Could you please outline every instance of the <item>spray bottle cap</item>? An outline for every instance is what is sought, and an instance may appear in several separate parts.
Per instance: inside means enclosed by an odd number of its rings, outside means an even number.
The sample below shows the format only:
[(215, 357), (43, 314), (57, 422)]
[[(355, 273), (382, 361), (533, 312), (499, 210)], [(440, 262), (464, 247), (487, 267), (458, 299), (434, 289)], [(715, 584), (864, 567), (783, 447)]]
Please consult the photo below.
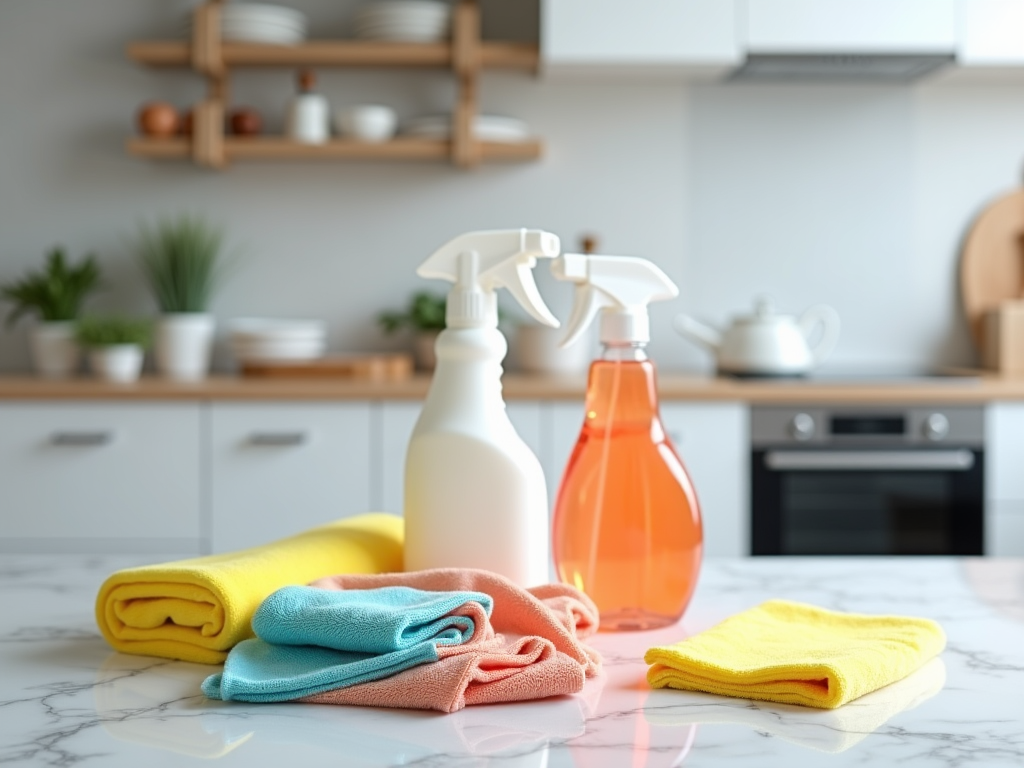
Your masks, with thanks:
[(537, 258), (554, 258), (560, 252), (560, 241), (556, 235), (542, 230), (514, 229), (470, 232), (453, 239), (435, 252), (417, 270), (418, 276), (429, 279), (442, 279), (456, 283), (447, 300), (446, 325), (451, 328), (477, 328), (496, 327), (498, 319), (495, 288), (506, 287), (528, 313), (542, 323), (556, 328), (560, 325), (541, 298), (532, 274)]
[(601, 309), (600, 339), (603, 344), (646, 344), (650, 339), (650, 327), (647, 307), (650, 302), (674, 299), (678, 294), (678, 288), (662, 270), (646, 259), (631, 257), (565, 254), (553, 261), (551, 268), (555, 278), (576, 283), (574, 307), (569, 321), (567, 334), (561, 346), (570, 346), (586, 329)]

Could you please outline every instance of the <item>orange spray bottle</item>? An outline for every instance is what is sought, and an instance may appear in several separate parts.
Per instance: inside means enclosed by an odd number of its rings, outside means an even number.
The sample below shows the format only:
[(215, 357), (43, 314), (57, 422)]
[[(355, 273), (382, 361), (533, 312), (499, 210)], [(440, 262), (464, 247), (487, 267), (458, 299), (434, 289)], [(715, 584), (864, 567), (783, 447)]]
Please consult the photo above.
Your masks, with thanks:
[(692, 483), (660, 420), (654, 364), (644, 352), (650, 336), (647, 304), (677, 297), (678, 289), (662, 270), (643, 258), (563, 254), (551, 264), (556, 278), (576, 283), (575, 303), (564, 345), (571, 344), (600, 313), (600, 338), (605, 352), (590, 367), (583, 427), (562, 479), (555, 505), (552, 546), (558, 578), (585, 591), (599, 606), (601, 630), (641, 630), (672, 624), (682, 616), (696, 586), (702, 551), (702, 530), (700, 509)]

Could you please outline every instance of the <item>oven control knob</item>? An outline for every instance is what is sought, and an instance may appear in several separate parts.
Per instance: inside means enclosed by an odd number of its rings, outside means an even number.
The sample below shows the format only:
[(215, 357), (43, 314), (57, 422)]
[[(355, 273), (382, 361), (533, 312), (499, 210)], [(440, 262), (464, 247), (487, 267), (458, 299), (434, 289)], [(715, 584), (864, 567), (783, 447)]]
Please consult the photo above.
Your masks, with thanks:
[(800, 441), (806, 441), (812, 439), (815, 433), (815, 422), (813, 417), (806, 413), (798, 413), (792, 419), (790, 423), (790, 433), (795, 440)]
[(941, 413), (931, 413), (925, 420), (922, 427), (923, 433), (926, 438), (931, 441), (941, 441), (948, 435), (950, 426), (948, 418)]

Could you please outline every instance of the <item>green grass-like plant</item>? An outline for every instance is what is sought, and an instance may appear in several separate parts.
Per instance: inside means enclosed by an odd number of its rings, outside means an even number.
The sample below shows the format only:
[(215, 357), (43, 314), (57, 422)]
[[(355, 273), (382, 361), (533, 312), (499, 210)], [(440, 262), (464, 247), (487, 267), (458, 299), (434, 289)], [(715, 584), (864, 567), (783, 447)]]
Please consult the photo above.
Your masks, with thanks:
[(47, 254), (45, 269), (29, 272), (20, 280), (0, 286), (0, 296), (14, 304), (7, 317), (7, 324), (12, 325), (22, 316), (35, 311), (44, 322), (72, 321), (77, 317), (86, 296), (97, 288), (100, 278), (100, 271), (94, 255), (89, 254), (76, 266), (68, 263), (64, 249), (57, 246)]
[(202, 313), (208, 309), (212, 295), (220, 282), (223, 270), (223, 230), (197, 215), (184, 214), (178, 217), (158, 220), (153, 226), (141, 225), (139, 239), (139, 257), (147, 282), (162, 312), (167, 313)]
[(91, 348), (130, 344), (146, 348), (150, 345), (152, 333), (152, 323), (147, 319), (115, 316), (101, 317), (87, 317), (79, 321), (76, 327), (76, 339), (83, 347)]
[(378, 322), (386, 334), (391, 334), (404, 327), (409, 327), (419, 331), (428, 331), (441, 330), (445, 329), (446, 296), (429, 292), (420, 292), (413, 295), (411, 299), (407, 310), (403, 312), (383, 312), (378, 317)]

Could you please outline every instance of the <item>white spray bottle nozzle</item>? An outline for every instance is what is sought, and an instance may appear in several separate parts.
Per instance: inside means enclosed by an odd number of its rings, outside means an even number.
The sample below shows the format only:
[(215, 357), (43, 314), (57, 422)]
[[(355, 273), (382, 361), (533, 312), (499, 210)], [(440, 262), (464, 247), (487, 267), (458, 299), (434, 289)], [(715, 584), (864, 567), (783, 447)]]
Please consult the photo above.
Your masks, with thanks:
[(447, 302), (446, 325), (456, 328), (497, 327), (497, 308), (495, 288), (506, 287), (527, 312), (541, 323), (558, 328), (559, 324), (541, 298), (532, 274), (537, 258), (554, 258), (560, 252), (560, 241), (556, 235), (542, 230), (514, 229), (470, 232), (453, 239), (436, 251), (416, 270), (419, 276), (430, 279), (443, 279), (455, 283)]
[(678, 288), (662, 270), (646, 259), (630, 257), (563, 254), (552, 263), (551, 269), (557, 279), (576, 283), (574, 306), (562, 347), (570, 346), (587, 328), (599, 311), (603, 310), (600, 335), (602, 343), (647, 343), (650, 337), (647, 307), (651, 302), (673, 299), (678, 295)]

